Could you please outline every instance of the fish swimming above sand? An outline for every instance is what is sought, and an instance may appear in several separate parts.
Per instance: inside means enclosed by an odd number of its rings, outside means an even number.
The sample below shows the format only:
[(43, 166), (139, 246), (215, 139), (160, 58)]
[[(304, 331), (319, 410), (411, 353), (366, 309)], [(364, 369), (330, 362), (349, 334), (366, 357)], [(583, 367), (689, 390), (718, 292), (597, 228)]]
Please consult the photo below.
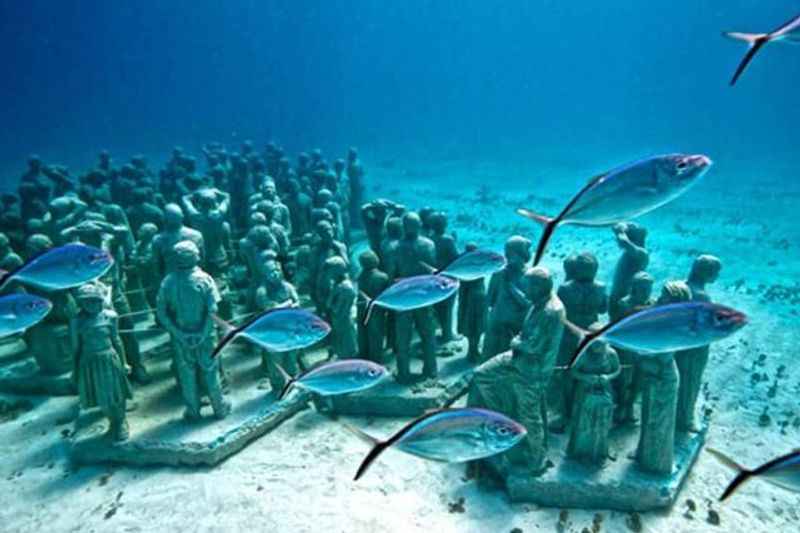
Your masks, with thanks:
[(35, 257), (13, 271), (5, 273), (0, 280), (0, 289), (12, 281), (47, 291), (63, 290), (73, 288), (95, 280), (104, 275), (110, 269), (114, 262), (113, 258), (106, 251), (90, 246), (79, 243), (73, 243), (51, 249)]
[(295, 377), (291, 377), (280, 365), (276, 365), (287, 381), (277, 399), (283, 399), (288, 393), (291, 388), (297, 386), (323, 396), (341, 395), (368, 389), (378, 384), (386, 378), (389, 374), (388, 370), (383, 366), (368, 360), (360, 359), (345, 359), (324, 363), (310, 369)]
[(448, 408), (429, 412), (409, 423), (388, 439), (381, 441), (354, 427), (346, 426), (357, 436), (373, 446), (359, 467), (354, 479), (358, 481), (378, 456), (388, 449), (394, 447), (401, 451), (427, 459), (444, 462), (463, 462), (485, 458), (505, 451), (511, 448), (523, 439), (527, 433), (525, 427), (502, 414), (489, 410), (477, 408)]
[(594, 342), (601, 339), (613, 346), (633, 353), (640, 357), (700, 347), (725, 338), (733, 334), (747, 324), (747, 318), (745, 314), (725, 306), (709, 302), (694, 301), (668, 304), (651, 307), (634, 313), (608, 324), (595, 332), (582, 332), (583, 337), (576, 349), (568, 368), (572, 367), (585, 350)]
[(736, 40), (742, 41), (748, 44), (748, 51), (740, 62), (730, 82), (730, 86), (734, 86), (741, 75), (760, 49), (768, 43), (777, 42), (784, 42), (790, 44), (800, 44), (800, 15), (793, 18), (770, 33), (752, 33), (730, 32), (723, 32), (723, 36)]
[(282, 352), (302, 349), (310, 346), (325, 338), (331, 331), (330, 325), (312, 312), (303, 309), (286, 307), (269, 310), (259, 314), (241, 326), (236, 328), (215, 317), (216, 322), (228, 331), (223, 338), (217, 345), (212, 353), (212, 357), (216, 357), (234, 338), (242, 337), (272, 352)]
[(451, 277), (463, 282), (468, 282), (487, 277), (503, 269), (506, 265), (506, 259), (504, 255), (490, 250), (478, 249), (461, 254), (445, 268), (438, 273), (440, 274)]
[(459, 280), (444, 275), (436, 274), (426, 274), (401, 279), (390, 286), (373, 299), (369, 299), (367, 295), (362, 292), (362, 296), (367, 300), (367, 310), (364, 322), (365, 324), (369, 322), (374, 306), (378, 306), (395, 311), (408, 311), (425, 307), (438, 303), (448, 298), (458, 290)]
[(800, 492), (800, 450), (795, 450), (787, 454), (774, 459), (752, 470), (746, 468), (728, 456), (717, 450), (709, 448), (707, 450), (725, 465), (739, 472), (725, 490), (720, 498), (721, 502), (732, 495), (744, 482), (757, 477), (785, 489), (795, 492)]
[(0, 296), (0, 338), (24, 332), (44, 319), (52, 309), (52, 303), (47, 299), (34, 295), (22, 293), (14, 293)]
[(533, 266), (538, 265), (556, 228), (562, 224), (596, 227), (609, 226), (635, 218), (657, 209), (682, 195), (704, 175), (713, 163), (706, 155), (692, 155), (676, 153), (645, 158), (616, 168), (593, 178), (572, 198), (558, 215), (554, 217), (539, 214), (524, 208), (517, 209), (517, 213), (545, 226), (538, 244)]

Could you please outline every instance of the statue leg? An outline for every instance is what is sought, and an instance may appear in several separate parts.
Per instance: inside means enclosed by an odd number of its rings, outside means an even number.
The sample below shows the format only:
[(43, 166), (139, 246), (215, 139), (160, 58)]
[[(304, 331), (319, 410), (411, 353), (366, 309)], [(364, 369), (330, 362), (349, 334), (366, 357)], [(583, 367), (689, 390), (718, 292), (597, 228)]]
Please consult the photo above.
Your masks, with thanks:
[(438, 374), (438, 366), (436, 358), (434, 313), (430, 307), (427, 307), (413, 311), (414, 321), (421, 341), (424, 365), (423, 368), (423, 375), (428, 378), (435, 378)]
[(383, 363), (384, 359), (383, 352), (384, 338), (383, 336), (386, 329), (386, 314), (380, 310), (376, 310), (372, 318), (366, 329), (367, 344), (366, 349), (363, 353), (368, 354), (368, 358), (373, 361), (379, 363)]
[(395, 316), (395, 324), (397, 348), (397, 368), (398, 372), (397, 379), (399, 383), (407, 383), (411, 381), (410, 366), (410, 346), (411, 342), (413, 318), (412, 317), (412, 312), (400, 312), (392, 314)]
[(452, 341), (454, 337), (453, 330), (453, 314), (455, 299), (455, 294), (453, 296), (435, 306), (435, 311), (439, 325), (440, 325), (442, 334), (441, 337), (441, 342), (446, 343)]
[(678, 367), (680, 378), (680, 384), (678, 396), (677, 415), (676, 425), (679, 432), (697, 431), (695, 420), (696, 403), (702, 383), (702, 376), (708, 360), (709, 352), (707, 347), (675, 353), (675, 360)]
[(186, 348), (182, 348), (175, 353), (175, 361), (179, 384), (184, 402), (186, 406), (184, 417), (189, 420), (196, 420), (200, 418), (200, 394), (198, 384), (197, 368), (192, 354)]
[(521, 373), (517, 373), (511, 383), (516, 406), (516, 419), (526, 428), (528, 432), (523, 441), (509, 451), (510, 458), (513, 462), (524, 463), (532, 473), (538, 473), (542, 471), (547, 450), (545, 421), (542, 415), (542, 409), (544, 398), (535, 377), (526, 376)]
[(132, 369), (132, 377), (135, 382), (142, 384), (150, 383), (151, 379), (143, 363), (139, 343), (134, 333), (130, 332), (135, 328), (135, 322), (131, 316), (127, 316), (131, 311), (126, 297), (118, 290), (114, 290), (114, 298), (113, 305), (116, 313), (120, 316), (119, 321), (119, 328), (129, 332), (119, 334), (125, 351), (126, 358)]
[(198, 363), (202, 371), (202, 378), (210, 400), (216, 418), (221, 419), (228, 415), (231, 410), (231, 404), (223, 399), (219, 376), (218, 359), (211, 359), (211, 351), (214, 347), (207, 343), (202, 353), (198, 355)]

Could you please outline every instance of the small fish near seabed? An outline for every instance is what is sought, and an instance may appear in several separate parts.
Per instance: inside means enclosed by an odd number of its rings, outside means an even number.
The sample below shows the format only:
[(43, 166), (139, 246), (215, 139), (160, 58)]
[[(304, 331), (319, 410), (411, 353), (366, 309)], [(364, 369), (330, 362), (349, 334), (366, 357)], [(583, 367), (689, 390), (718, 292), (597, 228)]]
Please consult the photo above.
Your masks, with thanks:
[(35, 325), (45, 318), (53, 308), (52, 303), (48, 300), (38, 296), (22, 293), (0, 296), (0, 338), (20, 333)]
[(770, 33), (757, 33), (723, 32), (723, 36), (736, 40), (742, 41), (748, 44), (748, 51), (740, 62), (730, 82), (730, 86), (734, 86), (741, 75), (760, 49), (768, 43), (777, 42), (783, 42), (796, 45), (800, 44), (800, 15), (793, 17), (793, 18)]
[(464, 253), (455, 259), (452, 263), (438, 273), (440, 274), (451, 277), (463, 282), (468, 282), (487, 277), (503, 269), (506, 265), (506, 259), (503, 254), (489, 250), (479, 249)]
[(795, 450), (787, 454), (774, 459), (752, 470), (746, 468), (725, 454), (717, 450), (709, 448), (706, 450), (713, 455), (725, 465), (739, 472), (725, 490), (720, 498), (721, 502), (732, 495), (744, 482), (754, 478), (759, 478), (785, 489), (795, 492), (800, 492), (800, 450)]
[(286, 384), (277, 399), (282, 400), (293, 387), (299, 387), (323, 396), (330, 396), (346, 394), (362, 391), (375, 386), (388, 377), (389, 373), (385, 367), (371, 361), (362, 359), (346, 359), (323, 363), (314, 367), (293, 378), (280, 365), (276, 365), (286, 380)]
[(326, 337), (331, 331), (330, 325), (312, 312), (298, 308), (278, 308), (263, 312), (239, 327), (234, 327), (215, 317), (216, 322), (228, 331), (215, 348), (212, 357), (216, 357), (234, 338), (242, 337), (272, 352), (282, 352), (302, 349), (317, 343)]
[(534, 266), (538, 265), (556, 228), (561, 225), (571, 225), (595, 227), (609, 226), (636, 218), (654, 210), (672, 201), (682, 195), (698, 181), (710, 168), (712, 162), (706, 155), (693, 155), (676, 153), (645, 158), (616, 168), (593, 178), (572, 198), (558, 215), (554, 217), (543, 215), (524, 208), (517, 209), (518, 214), (542, 224), (544, 228), (537, 247)]
[(465, 462), (484, 458), (507, 451), (523, 439), (527, 433), (526, 428), (517, 422), (497, 412), (479, 408), (448, 408), (429, 412), (409, 423), (388, 439), (381, 441), (354, 427), (347, 426), (350, 431), (373, 447), (359, 467), (354, 480), (359, 480), (378, 456), (388, 449), (393, 447), (401, 451), (426, 459), (443, 462)]
[(391, 310), (403, 312), (426, 307), (440, 302), (447, 299), (459, 289), (459, 280), (444, 275), (434, 274), (426, 274), (401, 279), (387, 288), (375, 298), (371, 300), (362, 292), (362, 296), (367, 300), (367, 311), (364, 323), (368, 323), (375, 305)]
[(114, 260), (106, 251), (90, 246), (79, 243), (73, 243), (51, 249), (30, 260), (15, 270), (5, 273), (0, 280), (0, 289), (12, 281), (47, 291), (54, 291), (70, 289), (98, 279), (106, 273), (112, 267)]
[(661, 305), (645, 309), (608, 324), (595, 332), (580, 331), (582, 338), (568, 367), (572, 368), (577, 360), (592, 343), (601, 339), (613, 346), (633, 353), (640, 357), (700, 347), (725, 338), (735, 333), (748, 323), (745, 313), (714, 303), (697, 301)]

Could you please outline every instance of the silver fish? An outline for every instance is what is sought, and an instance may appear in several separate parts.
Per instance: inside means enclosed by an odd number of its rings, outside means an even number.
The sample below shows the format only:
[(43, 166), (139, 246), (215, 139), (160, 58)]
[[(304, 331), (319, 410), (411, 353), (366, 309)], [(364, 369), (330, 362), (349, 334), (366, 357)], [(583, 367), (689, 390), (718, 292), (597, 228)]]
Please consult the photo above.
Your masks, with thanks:
[(375, 305), (394, 311), (408, 311), (429, 306), (440, 302), (448, 298), (458, 290), (459, 281), (444, 275), (432, 274), (425, 274), (401, 279), (387, 288), (372, 300), (363, 295), (368, 301), (365, 325), (369, 320)]
[(504, 255), (490, 250), (478, 249), (463, 254), (458, 257), (439, 273), (460, 280), (458, 281), (468, 282), (487, 277), (503, 269), (506, 265), (506, 259)]
[(310, 311), (298, 308), (278, 308), (261, 313), (238, 328), (229, 325), (217, 318), (217, 322), (228, 330), (223, 338), (214, 349), (211, 357), (216, 357), (223, 348), (236, 337), (242, 337), (270, 351), (277, 352), (283, 352), (306, 348), (324, 339), (331, 331), (330, 325)]
[(500, 413), (480, 408), (447, 408), (428, 412), (405, 426), (387, 440), (381, 441), (355, 428), (347, 426), (353, 433), (373, 446), (359, 467), (354, 480), (359, 479), (380, 454), (392, 446), (402, 451), (426, 459), (445, 462), (465, 462), (484, 458), (507, 451), (525, 437), (527, 430), (522, 425)]
[(94, 247), (78, 243), (73, 243), (51, 249), (30, 260), (20, 267), (13, 271), (5, 274), (0, 279), (0, 288), (13, 281), (38, 288), (47, 291), (63, 290), (73, 288), (95, 280), (104, 275), (110, 269), (114, 262), (113, 258), (105, 251)]
[(310, 369), (294, 378), (288, 375), (283, 368), (277, 365), (286, 380), (284, 387), (278, 398), (282, 400), (293, 386), (298, 386), (323, 396), (346, 394), (365, 390), (378, 384), (389, 375), (388, 370), (383, 366), (368, 360), (360, 359), (345, 359), (325, 363)]
[(727, 499), (746, 481), (758, 477), (782, 488), (795, 492), (800, 492), (800, 450), (796, 450), (772, 460), (752, 470), (746, 468), (728, 456), (717, 450), (708, 448), (709, 452), (720, 460), (725, 465), (738, 471), (737, 475), (727, 487), (720, 498), (720, 502)]
[(723, 32), (723, 36), (736, 40), (743, 41), (748, 44), (748, 51), (740, 62), (730, 82), (730, 86), (734, 85), (756, 54), (765, 44), (773, 42), (785, 42), (789, 44), (800, 44), (800, 15), (793, 17), (793, 18), (770, 33), (759, 33)]
[(705, 174), (713, 162), (705, 155), (666, 154), (647, 158), (624, 165), (594, 178), (573, 197), (556, 217), (545, 216), (524, 208), (517, 209), (517, 213), (544, 225), (544, 229), (538, 245), (534, 265), (538, 264), (554, 231), (558, 226), (568, 224), (582, 226), (609, 226), (641, 216), (670, 202), (683, 194)]
[(52, 309), (52, 304), (49, 300), (35, 295), (19, 293), (0, 296), (0, 338), (23, 332), (32, 326), (38, 323), (46, 317)]
[(607, 325), (595, 332), (584, 334), (569, 365), (571, 368), (591, 343), (601, 339), (618, 348), (635, 353), (640, 357), (700, 347), (725, 338), (736, 332), (747, 324), (747, 315), (735, 310), (715, 303), (697, 301), (668, 304), (652, 307), (636, 312)]

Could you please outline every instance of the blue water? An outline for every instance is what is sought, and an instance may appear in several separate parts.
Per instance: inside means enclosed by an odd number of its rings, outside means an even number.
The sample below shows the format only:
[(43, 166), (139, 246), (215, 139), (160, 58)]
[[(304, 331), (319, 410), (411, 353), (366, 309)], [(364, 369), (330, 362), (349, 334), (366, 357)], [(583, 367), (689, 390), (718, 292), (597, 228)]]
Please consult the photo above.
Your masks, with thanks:
[(315, 145), (332, 152), (350, 144), (396, 155), (493, 157), (512, 153), (531, 158), (560, 153), (601, 165), (653, 150), (703, 151), (750, 176), (765, 164), (787, 168), (797, 146), (799, 50), (790, 46), (772, 46), (761, 52), (734, 90), (726, 84), (744, 51), (744, 45), (720, 37), (721, 30), (768, 31), (792, 16), (798, 5), (792, 1), (642, 2), (638, 0), (591, 2), (382, 1), (170, 1), (106, 2), (93, 0), (33, 1), (0, 4), (0, 59), (4, 73), (0, 81), (0, 167), (9, 180), (21, 171), (29, 151), (80, 170), (92, 162), (95, 151), (105, 146), (120, 158), (136, 151), (158, 156), (177, 143), (193, 149), (210, 139), (278, 138), (290, 153)]

